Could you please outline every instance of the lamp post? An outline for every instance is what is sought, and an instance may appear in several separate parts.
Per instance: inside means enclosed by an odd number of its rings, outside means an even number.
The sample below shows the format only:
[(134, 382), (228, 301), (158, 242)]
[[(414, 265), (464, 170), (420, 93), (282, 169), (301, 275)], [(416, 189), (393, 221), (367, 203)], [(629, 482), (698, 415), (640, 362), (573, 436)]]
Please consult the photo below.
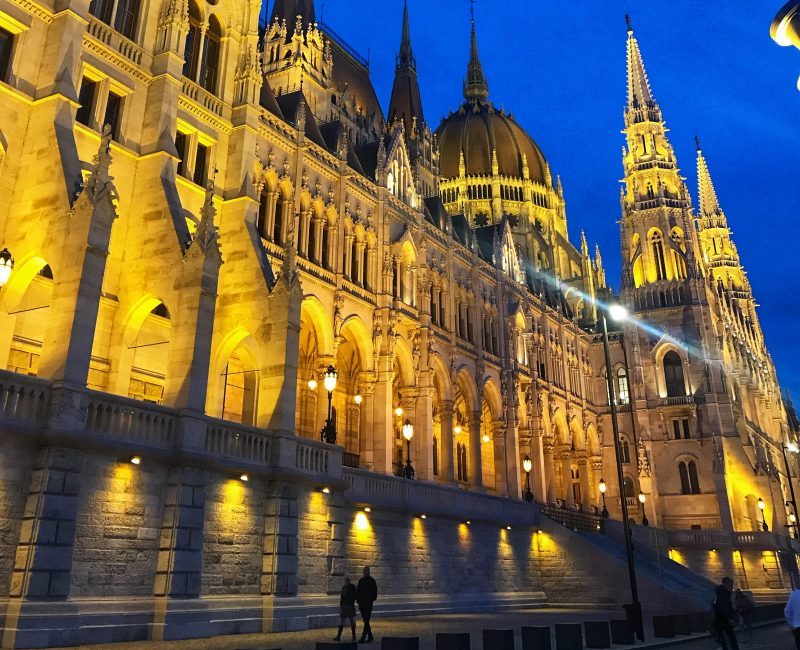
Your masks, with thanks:
[(525, 490), (523, 494), (523, 498), (525, 501), (530, 503), (534, 500), (530, 485), (530, 473), (532, 469), (532, 461), (527, 453), (523, 460), (523, 468), (526, 474), (526, 486)]
[(602, 337), (606, 369), (606, 379), (608, 392), (610, 399), (610, 406), (620, 500), (631, 595), (631, 608), (628, 613), (635, 630), (640, 640), (644, 641), (644, 633), (641, 606), (639, 600), (627, 503), (624, 490), (624, 478), (622, 462), (614, 383), (609, 344), (607, 321), (608, 316), (619, 322), (626, 319), (627, 311), (620, 305), (611, 305), (599, 311), (602, 327)]
[(410, 450), (411, 440), (413, 436), (413, 425), (407, 417), (402, 428), (402, 434), (407, 443), (407, 459), (403, 471), (403, 476), (408, 479), (413, 479), (415, 475), (415, 471), (412, 465), (410, 455)]
[(765, 503), (763, 499), (759, 497), (757, 502), (758, 508), (761, 512), (762, 518), (762, 530), (766, 532), (770, 530), (769, 529), (765, 516)]
[(647, 518), (645, 508), (646, 496), (641, 490), (638, 496), (638, 499), (641, 505), (642, 511), (642, 526), (649, 526), (649, 521)]
[(0, 289), (8, 282), (11, 273), (14, 267), (14, 260), (10, 252), (7, 248), (3, 248), (0, 252)]
[(606, 506), (606, 495), (607, 485), (603, 478), (601, 478), (598, 485), (599, 490), (601, 494), (603, 507), (601, 514), (604, 519), (609, 518), (609, 512)]
[(800, 450), (796, 442), (791, 442), (786, 445), (782, 444), (781, 446), (788, 484), (790, 489), (790, 502), (792, 506), (794, 520), (790, 521), (791, 528), (793, 528), (795, 533), (795, 538), (800, 538), (800, 528), (797, 523), (797, 505), (791, 475), (790, 467), (788, 462), (787, 451), (797, 454)]
[(324, 374), (323, 383), (328, 395), (328, 416), (325, 424), (322, 430), (322, 441), (332, 445), (336, 443), (336, 427), (332, 415), (332, 396), (336, 386), (338, 374), (334, 366), (330, 364)]

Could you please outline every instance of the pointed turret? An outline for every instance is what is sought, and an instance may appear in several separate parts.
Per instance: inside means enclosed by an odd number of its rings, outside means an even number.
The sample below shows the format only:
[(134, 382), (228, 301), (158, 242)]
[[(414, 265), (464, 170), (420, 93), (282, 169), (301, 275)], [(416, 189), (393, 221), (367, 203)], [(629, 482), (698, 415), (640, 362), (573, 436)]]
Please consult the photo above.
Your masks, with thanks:
[(425, 123), (422, 106), (421, 95), (417, 78), (416, 63), (411, 44), (409, 17), (407, 3), (404, 8), (400, 50), (396, 60), (396, 70), (388, 114), (390, 122), (398, 118), (402, 120), (405, 128), (406, 135), (411, 139), (415, 128), (422, 129)]
[(485, 78), (482, 66), (479, 59), (473, 5), (471, 20), (471, 36), (470, 59), (468, 64), (467, 75), (464, 84), (464, 96), (469, 103), (480, 103), (485, 101), (488, 97), (489, 91), (487, 82)]
[(721, 210), (706, 161), (703, 155), (699, 142), (699, 138), (695, 137), (695, 141), (697, 146), (697, 165), (699, 208), (699, 212), (701, 216), (721, 215), (724, 220), (724, 215)]
[(660, 110), (653, 96), (638, 43), (631, 24), (630, 17), (626, 16), (628, 28), (627, 51), (627, 62), (628, 102), (626, 114), (638, 111), (644, 112), (651, 110), (659, 114), (659, 118), (655, 119), (655, 115), (647, 115), (633, 116), (636, 122), (647, 118), (651, 121), (660, 121)]

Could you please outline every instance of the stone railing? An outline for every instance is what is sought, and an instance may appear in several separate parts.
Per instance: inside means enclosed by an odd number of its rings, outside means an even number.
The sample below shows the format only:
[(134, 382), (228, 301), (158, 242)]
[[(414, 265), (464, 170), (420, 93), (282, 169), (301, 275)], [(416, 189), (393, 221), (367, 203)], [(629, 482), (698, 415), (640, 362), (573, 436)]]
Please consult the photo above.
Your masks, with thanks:
[(107, 46), (109, 48), (116, 51), (122, 56), (138, 66), (142, 64), (144, 50), (132, 41), (125, 37), (105, 23), (90, 15), (87, 30), (88, 35)]
[(101, 437), (128, 443), (142, 444), (154, 448), (165, 449), (173, 446), (176, 424), (176, 418), (172, 410), (155, 405), (105, 393), (90, 391), (85, 414), (84, 427), (86, 432), (99, 435)]
[(564, 508), (547, 504), (539, 504), (540, 511), (549, 518), (565, 527), (575, 531), (598, 533), (604, 532), (604, 526), (605, 520), (601, 517), (596, 515), (571, 508)]
[(681, 396), (667, 397), (660, 399), (660, 406), (669, 406), (690, 405), (694, 403), (694, 398), (690, 395), (686, 396)]
[(271, 441), (269, 434), (262, 430), (230, 422), (210, 418), (206, 427), (205, 450), (209, 454), (264, 464), (270, 463)]
[(725, 531), (703, 530), (669, 530), (669, 544), (673, 546), (684, 547), (691, 547), (714, 548), (721, 546), (729, 546), (732, 544), (731, 533)]
[(464, 521), (469, 520), (491, 521), (503, 525), (536, 526), (539, 520), (539, 511), (537, 505), (514, 499), (494, 496), (443, 485), (372, 473), (365, 470), (344, 468), (343, 477), (349, 487), (344, 496), (351, 504), (359, 506), (381, 507), (425, 514), (434, 514), (453, 517)]
[[(335, 466), (341, 467), (341, 448), (310, 439), (294, 438), (296, 442), (295, 463), (295, 469), (305, 472), (330, 476), (334, 475)], [(335, 454), (338, 458), (334, 459)]]
[(182, 88), (182, 93), (191, 100), (199, 104), (209, 111), (222, 118), (224, 104), (221, 100), (194, 82), (184, 77)]
[(48, 382), (29, 376), (4, 371), (0, 371), (0, 424), (25, 429), (34, 428), (42, 425), (46, 418), (50, 399), (50, 386)]

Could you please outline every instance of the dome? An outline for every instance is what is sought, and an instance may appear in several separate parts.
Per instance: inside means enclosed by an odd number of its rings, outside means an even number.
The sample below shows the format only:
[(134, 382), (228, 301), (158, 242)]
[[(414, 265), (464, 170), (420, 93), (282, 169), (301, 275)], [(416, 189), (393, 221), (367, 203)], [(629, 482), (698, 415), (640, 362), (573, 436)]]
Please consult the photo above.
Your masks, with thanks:
[(531, 180), (548, 184), (545, 158), (533, 139), (507, 114), (497, 111), (488, 102), (465, 103), (461, 109), (443, 120), (436, 132), (440, 151), (440, 172), (443, 179), (458, 178), (460, 156), (463, 150), (467, 176), (492, 176), (492, 152), (496, 151), (500, 175), (518, 178), (523, 178), (523, 154), (526, 158)]

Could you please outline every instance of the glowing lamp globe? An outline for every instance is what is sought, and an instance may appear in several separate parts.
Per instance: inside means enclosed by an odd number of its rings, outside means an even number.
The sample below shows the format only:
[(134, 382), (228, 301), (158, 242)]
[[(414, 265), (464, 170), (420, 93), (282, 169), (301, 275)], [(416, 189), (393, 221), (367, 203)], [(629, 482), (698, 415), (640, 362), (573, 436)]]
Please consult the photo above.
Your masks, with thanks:
[(797, 519), (794, 513), (790, 513), (788, 518), (790, 523), (793, 524), (795, 524), (797, 520)]
[(759, 509), (763, 512), (765, 508), (765, 504), (764, 500), (760, 497), (759, 496), (757, 504)]
[(361, 395), (360, 394), (356, 394), (354, 397), (354, 401), (356, 405), (360, 405), (362, 403), (363, 399)]
[(337, 379), (338, 375), (336, 370), (333, 365), (330, 365), (326, 371), (324, 377), (324, 386), (327, 392), (331, 393), (336, 389)]
[(484, 434), (482, 438), (482, 440), (484, 444), (488, 444), (489, 443), (491, 439), (489, 435), (488, 434)]
[(454, 431), (455, 435), (460, 435), (462, 432), (462, 428), (459, 424), (454, 427)]
[(628, 316), (628, 312), (626, 308), (619, 304), (616, 303), (609, 306), (608, 313), (612, 320), (619, 322), (626, 320)]
[(638, 496), (638, 499), (641, 504), (644, 504), (646, 501), (646, 495), (642, 492), (640, 492)]
[(527, 456), (527, 454), (523, 460), (523, 468), (526, 473), (530, 473), (532, 469), (532, 461), (529, 456)]
[(402, 434), (406, 441), (410, 441), (413, 436), (413, 425), (408, 418), (403, 425), (402, 430)]
[(11, 273), (14, 267), (14, 260), (10, 252), (6, 247), (0, 251), (0, 287), (4, 286), (8, 281)]
[(402, 416), (404, 411), (403, 411), (402, 407), (397, 407), (394, 412), (397, 417), (401, 417)]
[(786, 447), (788, 451), (793, 452), (791, 453), (796, 453), (800, 452), (800, 448), (796, 442), (790, 442)]
[(605, 481), (601, 478), (599, 482), (599, 491), (603, 494), (605, 494), (607, 489), (607, 485)]
[(316, 380), (311, 378), (308, 382), (308, 387), (311, 391), (315, 391), (317, 388), (318, 384)]

